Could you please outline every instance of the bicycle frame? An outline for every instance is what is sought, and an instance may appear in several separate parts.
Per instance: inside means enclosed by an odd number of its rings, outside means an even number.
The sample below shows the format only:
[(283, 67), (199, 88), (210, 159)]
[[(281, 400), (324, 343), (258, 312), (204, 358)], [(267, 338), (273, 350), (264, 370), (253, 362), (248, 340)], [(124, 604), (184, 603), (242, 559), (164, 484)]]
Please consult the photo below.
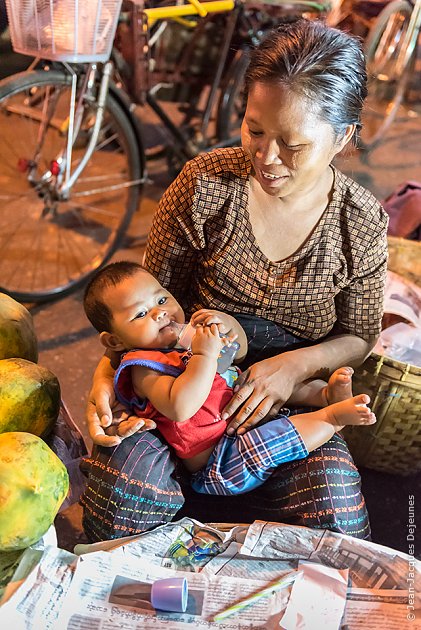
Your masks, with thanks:
[[(282, 0), (268, 4), (261, 0), (252, 3), (250, 7), (242, 0), (234, 2), (205, 2), (200, 5), (209, 11), (208, 15), (197, 23), (195, 35), (186, 46), (178, 68), (172, 71), (150, 71), (149, 58), (144, 52), (147, 47), (147, 27), (159, 17), (187, 15), (189, 7), (184, 6), (142, 10), (139, 4), (132, 5), (130, 16), (132, 49), (128, 63), (134, 65), (133, 82), (125, 81), (123, 72), (123, 83), (132, 100), (139, 104), (146, 104), (154, 111), (174, 140), (173, 151), (179, 154), (181, 161), (192, 158), (200, 151), (211, 147), (222, 147), (231, 146), (239, 142), (239, 137), (228, 139), (217, 138), (216, 143), (209, 138), (210, 121), (218, 100), (218, 92), (223, 86), (223, 79), (232, 51), (238, 50), (233, 44), (243, 19), (245, 23), (249, 21), (249, 15), (260, 13), (270, 20), (275, 21), (274, 12), (281, 10), (284, 15), (301, 14), (305, 8), (308, 13), (319, 13), (327, 7), (311, 0), (290, 0), (286, 6)], [(176, 125), (159, 102), (158, 93), (162, 87), (172, 86), (176, 89), (181, 85), (203, 90), (205, 86), (210, 86), (200, 113), (200, 124), (188, 129), (186, 133), (182, 127)], [(200, 37), (201, 33), (205, 34), (207, 25), (214, 22), (214, 17), (209, 14), (213, 13), (228, 12), (222, 27), (221, 44), (211, 79), (191, 77), (188, 64), (195, 51), (195, 43)], [(245, 26), (246, 35), (240, 46), (243, 50), (257, 44), (262, 36), (262, 31), (258, 34), (259, 27)], [(190, 112), (195, 111), (190, 102)]]
[[(98, 139), (111, 78), (114, 72), (114, 65), (112, 61), (107, 61), (100, 70), (95, 63), (86, 65), (84, 72), (85, 82), (77, 95), (77, 80), (80, 73), (69, 64), (62, 62), (63, 66), (71, 76), (71, 97), (69, 114), (63, 132), (67, 131), (67, 139), (65, 151), (60, 155), (56, 155), (55, 161), (61, 170), (57, 177), (49, 169), (44, 173), (40, 181), (35, 181), (30, 171), (28, 177), (32, 184), (42, 188), (50, 186), (55, 176), (55, 197), (59, 200), (65, 200), (69, 198), (72, 188), (88, 163), (95, 149)], [(144, 9), (142, 3), (132, 3), (132, 16), (134, 27), (135, 49), (143, 52), (137, 58), (147, 60), (147, 56), (144, 52), (148, 45), (147, 38), (148, 26), (158, 20), (184, 16), (199, 15), (204, 16), (218, 12), (231, 12), (235, 6), (234, 0), (214, 0), (202, 3), (197, 0), (189, 0), (189, 5)], [(157, 114), (185, 152), (185, 159), (195, 156), (197, 151), (191, 142), (173, 122), (160, 106), (154, 96), (154, 90), (147, 90), (147, 68), (143, 68), (140, 60), (136, 65), (136, 80), (142, 83), (137, 91), (142, 95), (136, 102), (147, 102)], [(74, 171), (70, 173), (73, 145), (81, 123), (85, 98), (94, 99), (97, 105), (95, 122), (86, 151)], [(233, 18), (230, 22), (229, 36), (225, 48), (225, 54), (219, 65), (218, 72), (218, 83), (221, 75), (235, 22)], [(217, 85), (209, 101), (204, 128), (208, 121), (216, 96)], [(41, 129), (46, 129), (51, 122), (48, 111), (44, 111)], [(143, 179), (131, 182), (133, 186), (143, 183)], [(40, 134), (38, 145), (41, 146), (43, 141), (43, 133)], [(99, 83), (96, 95), (96, 84), (99, 76)], [(41, 60), (37, 59), (31, 66), (35, 65)]]
[(419, 33), (421, 26), (421, 0), (415, 0), (407, 31), (405, 32), (404, 43), (399, 55), (396, 67), (397, 72), (396, 73), (398, 77), (404, 72), (417, 44)]
[[(186, 135), (181, 128), (176, 125), (159, 103), (156, 94), (162, 85), (159, 83), (145, 91), (146, 77), (137, 75), (133, 95), (138, 103), (146, 102), (156, 114), (170, 132), (178, 144), (178, 149), (185, 159), (190, 159), (196, 155), (201, 147), (206, 147), (209, 143), (207, 132), (211, 115), (215, 107), (223, 73), (225, 68), (232, 39), (239, 15), (240, 5), (235, 6), (233, 2), (229, 2), (229, 12), (225, 23), (222, 49), (219, 52), (217, 65), (214, 71), (209, 93), (206, 100), (206, 104), (201, 119), (201, 124), (193, 139)], [(228, 141), (217, 146), (227, 146), (235, 141)], [(205, 4), (215, 5), (214, 1)]]
[[(88, 146), (82, 159), (72, 174), (70, 174), (70, 167), (71, 163), (73, 142), (77, 134), (74, 123), (76, 114), (78, 114), (79, 125), (82, 118), (80, 110), (83, 106), (81, 97), (79, 100), (78, 105), (75, 109), (77, 74), (70, 68), (72, 75), (72, 87), (71, 110), (69, 117), (67, 150), (66, 153), (66, 172), (64, 184), (60, 188), (60, 194), (63, 199), (67, 199), (70, 193), (72, 187), (90, 159), (96, 146), (103, 118), (105, 105), (108, 91), (110, 78), (113, 70), (113, 65), (110, 61), (104, 65), (97, 103), (97, 115), (95, 119), (94, 128)], [(95, 68), (93, 64), (86, 76), (88, 77), (87, 87), (88, 91), (93, 84)]]
[(172, 19), (178, 17), (184, 17), (197, 14), (203, 17), (211, 13), (224, 12), (233, 11), (235, 4), (234, 0), (214, 0), (206, 2), (200, 2), (197, 0), (189, 0), (191, 6), (185, 5), (162, 7), (143, 9), (144, 12), (148, 19), (149, 26), (151, 26), (155, 21), (165, 19)]

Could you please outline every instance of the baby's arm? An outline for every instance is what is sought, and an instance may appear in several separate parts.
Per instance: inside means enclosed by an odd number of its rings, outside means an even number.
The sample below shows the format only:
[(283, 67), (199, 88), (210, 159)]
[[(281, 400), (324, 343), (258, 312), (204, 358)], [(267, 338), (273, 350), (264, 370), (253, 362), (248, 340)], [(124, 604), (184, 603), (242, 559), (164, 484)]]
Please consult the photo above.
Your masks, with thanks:
[(135, 392), (138, 396), (148, 399), (159, 412), (175, 422), (182, 422), (193, 416), (203, 405), (211, 390), (217, 367), (217, 361), (222, 345), (217, 325), (212, 325), (198, 328), (192, 340), (192, 356), (189, 361), (184, 372), (177, 377), (173, 377), (160, 374), (148, 368), (136, 366), (132, 368), (132, 380)]
[(219, 332), (220, 333), (229, 339), (234, 340), (234, 339), (239, 343), (240, 347), (237, 353), (236, 362), (239, 362), (245, 358), (248, 348), (247, 338), (244, 330), (238, 321), (234, 317), (216, 310), (202, 309), (193, 314), (190, 321), (193, 326), (209, 326), (212, 324), (217, 324)]

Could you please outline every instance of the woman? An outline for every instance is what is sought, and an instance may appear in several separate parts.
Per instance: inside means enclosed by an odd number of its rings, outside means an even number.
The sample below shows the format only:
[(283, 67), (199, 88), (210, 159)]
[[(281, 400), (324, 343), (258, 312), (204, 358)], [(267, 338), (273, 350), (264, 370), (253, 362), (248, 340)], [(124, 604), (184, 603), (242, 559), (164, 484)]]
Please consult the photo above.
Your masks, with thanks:
[[(230, 418), (227, 433), (252, 427), (266, 415), (275, 413), (288, 399), (295, 385), (310, 378), (325, 377), (341, 365), (359, 365), (371, 350), (380, 330), (387, 251), (385, 212), (371, 194), (331, 166), (333, 158), (358, 134), (362, 104), (366, 94), (366, 77), (363, 53), (357, 40), (317, 22), (300, 21), (276, 30), (253, 52), (246, 79), (247, 105), (242, 130), (242, 148), (218, 149), (191, 160), (164, 195), (151, 227), (144, 265), (175, 295), (188, 314), (202, 307), (227, 311), (239, 319), (249, 339), (248, 366), (223, 417)], [(338, 435), (303, 461), (281, 466), (261, 489), (235, 498), (197, 496), (181, 481), (187, 501), (181, 513), (203, 520), (249, 521), (257, 518), (330, 529), (365, 538), (369, 537), (368, 519), (360, 487), (360, 479), (344, 441)], [(167, 450), (157, 434), (148, 432), (127, 437), (113, 450), (100, 448), (92, 461), (90, 482), (83, 499), (86, 531), (91, 539), (134, 533), (170, 519), (183, 500)], [(110, 423), (111, 379), (113, 372), (109, 358), (104, 358), (97, 369), (91, 397), (90, 424), (94, 442), (114, 445), (121, 439), (104, 436), (103, 427)], [(122, 437), (139, 429), (139, 421), (127, 420), (118, 429)]]

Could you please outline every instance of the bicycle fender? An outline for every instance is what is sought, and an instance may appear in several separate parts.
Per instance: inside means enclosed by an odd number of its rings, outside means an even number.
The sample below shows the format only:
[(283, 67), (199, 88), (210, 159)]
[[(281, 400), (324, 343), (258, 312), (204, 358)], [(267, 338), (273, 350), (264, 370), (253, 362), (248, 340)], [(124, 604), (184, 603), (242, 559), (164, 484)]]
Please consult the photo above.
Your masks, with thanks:
[(139, 149), (139, 153), (142, 170), (146, 177), (146, 160), (143, 141), (143, 131), (141, 122), (139, 118), (133, 111), (135, 104), (130, 99), (128, 95), (112, 81), (109, 82), (109, 91), (122, 108), (124, 111), (132, 127), (136, 137)]

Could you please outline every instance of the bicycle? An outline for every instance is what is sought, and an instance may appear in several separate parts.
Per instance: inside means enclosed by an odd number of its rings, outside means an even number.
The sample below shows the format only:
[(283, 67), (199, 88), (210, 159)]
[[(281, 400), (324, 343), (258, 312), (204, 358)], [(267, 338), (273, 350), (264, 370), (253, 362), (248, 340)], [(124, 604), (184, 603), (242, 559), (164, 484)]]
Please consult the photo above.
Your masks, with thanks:
[(363, 123), (359, 145), (361, 149), (370, 150), (377, 146), (382, 139), (394, 120), (403, 101), (416, 60), (418, 39), (421, 25), (421, 0), (394, 0), (385, 6), (374, 22), (368, 34), (365, 45), (367, 61), (368, 77), (368, 95), (363, 112)]
[[(135, 105), (147, 103), (159, 117), (170, 136), (169, 158), (175, 168), (201, 151), (214, 146), (227, 146), (238, 142), (239, 121), (242, 116), (242, 83), (247, 63), (247, 52), (265, 33), (253, 18), (262, 8), (228, 0), (215, 0), (203, 3), (193, 0), (187, 5), (147, 8), (138, 2), (129, 5), (129, 19), (134, 51), (134, 71), (129, 73), (124, 57), (116, 48), (110, 53), (116, 29), (121, 0), (101, 0), (83, 5), (86, 15), (80, 29), (92, 25), (93, 34), (81, 36), (60, 28), (65, 16), (52, 22), (38, 16), (46, 41), (26, 33), (21, 24), (22, 12), (11, 10), (13, 0), (7, 0), (11, 30), (30, 39), (19, 46), (25, 53), (30, 46), (54, 62), (44, 63), (43, 69), (34, 69), (11, 77), (0, 83), (0, 122), (3, 137), (0, 159), (1, 200), (2, 204), (0, 278), (3, 291), (22, 301), (38, 302), (67, 294), (84, 284), (93, 273), (108, 260), (120, 244), (138, 204), (146, 175), (146, 160), (141, 122), (134, 112)], [(211, 80), (191, 82), (195, 93), (182, 125), (176, 124), (157, 101), (156, 92), (162, 85), (162, 75), (152, 76), (150, 64), (149, 25), (156, 19), (196, 15), (224, 11), (223, 45)], [(164, 76), (168, 85), (189, 84), (189, 66), (184, 73)], [(199, 37), (211, 18), (201, 17), (193, 42)], [(202, 97), (204, 90), (208, 91), (205, 109), (198, 116), (197, 103)], [(235, 40), (238, 25), (242, 26), (248, 37)], [(321, 5), (303, 0), (297, 6), (308, 8)], [(88, 5), (106, 11), (94, 15)], [(67, 0), (68, 5), (78, 6), (78, 0)], [(210, 119), (215, 109), (218, 113), (216, 122)], [(67, 23), (72, 23), (73, 14), (68, 11)], [(78, 44), (85, 47), (75, 53), (73, 48)], [(44, 7), (54, 3), (37, 0)], [(264, 23), (273, 26), (273, 16)]]
[(374, 20), (378, 15), (384, 6), (379, 2), (368, 0), (334, 0), (332, 8), (328, 14), (326, 20), (326, 24), (335, 28), (349, 32), (356, 36), (365, 39)]

